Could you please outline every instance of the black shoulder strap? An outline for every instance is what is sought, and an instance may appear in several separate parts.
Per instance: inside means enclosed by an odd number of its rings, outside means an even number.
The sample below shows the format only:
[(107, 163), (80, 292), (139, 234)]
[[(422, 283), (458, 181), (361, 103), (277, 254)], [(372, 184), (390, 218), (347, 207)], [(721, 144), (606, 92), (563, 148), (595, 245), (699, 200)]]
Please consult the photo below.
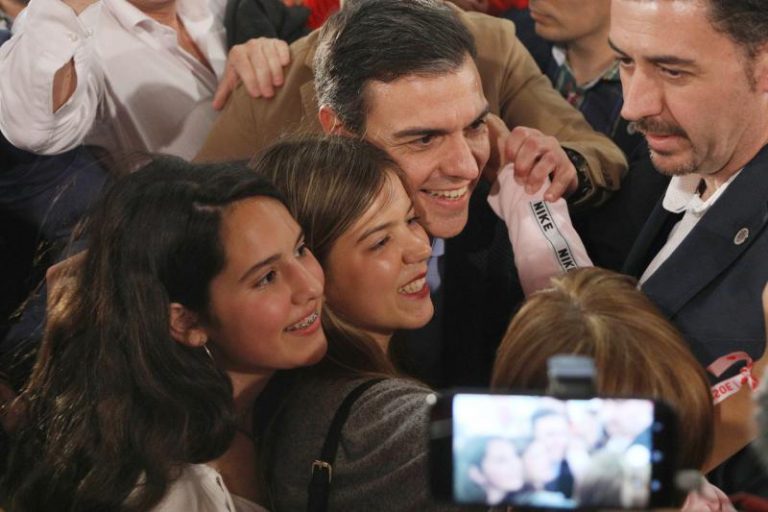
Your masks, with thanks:
[(362, 383), (349, 392), (337, 410), (329, 427), (320, 457), (312, 463), (312, 477), (309, 486), (307, 512), (325, 512), (328, 508), (328, 500), (331, 486), (333, 465), (335, 460), (342, 429), (346, 421), (352, 406), (361, 395), (372, 386), (384, 380), (383, 377), (366, 381)]

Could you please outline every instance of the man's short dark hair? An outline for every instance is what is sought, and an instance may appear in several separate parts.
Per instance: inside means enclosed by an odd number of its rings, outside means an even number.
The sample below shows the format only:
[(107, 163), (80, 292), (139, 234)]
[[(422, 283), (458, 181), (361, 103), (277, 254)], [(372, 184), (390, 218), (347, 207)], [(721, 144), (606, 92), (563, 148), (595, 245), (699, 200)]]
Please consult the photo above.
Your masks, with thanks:
[(725, 34), (738, 44), (743, 46), (750, 58), (754, 58), (768, 43), (768, 6), (765, 0), (708, 0), (710, 5), (709, 17), (715, 29)]
[(367, 110), (365, 88), (368, 81), (391, 82), (408, 74), (431, 76), (457, 71), (469, 56), (476, 57), (474, 38), (452, 10), (441, 0), (349, 0), (342, 9), (328, 20), (322, 30), (314, 62), (315, 83), (319, 104), (330, 106), (348, 130), (361, 135), (364, 130)]

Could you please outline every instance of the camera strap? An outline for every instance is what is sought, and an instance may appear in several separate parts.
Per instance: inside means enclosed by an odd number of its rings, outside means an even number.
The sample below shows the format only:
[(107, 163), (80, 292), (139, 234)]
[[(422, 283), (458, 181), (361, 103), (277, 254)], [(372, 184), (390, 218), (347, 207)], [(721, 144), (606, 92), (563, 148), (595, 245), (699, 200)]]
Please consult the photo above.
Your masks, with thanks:
[(329, 427), (321, 452), (319, 459), (314, 460), (312, 464), (312, 475), (308, 490), (307, 512), (325, 512), (328, 508), (328, 502), (331, 486), (333, 469), (342, 429), (349, 415), (351, 408), (358, 398), (369, 388), (386, 379), (378, 378), (363, 382), (350, 391), (338, 408)]

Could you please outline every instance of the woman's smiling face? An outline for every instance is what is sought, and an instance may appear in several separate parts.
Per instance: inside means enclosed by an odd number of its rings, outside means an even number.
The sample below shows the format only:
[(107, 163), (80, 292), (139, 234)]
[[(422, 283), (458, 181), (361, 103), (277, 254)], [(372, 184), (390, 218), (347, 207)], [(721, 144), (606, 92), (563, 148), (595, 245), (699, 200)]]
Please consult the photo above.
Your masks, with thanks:
[(326, 353), (326, 340), (319, 323), (323, 300), (323, 272), (318, 262), (305, 246), (301, 229), (285, 207), (273, 198), (250, 198), (233, 204), (223, 216), (220, 237), (226, 256), (225, 268), (210, 283), (210, 325), (206, 326), (207, 334), (212, 341), (216, 360), (225, 370), (270, 375), (274, 370), (294, 368), (315, 363)]
[(369, 333), (385, 346), (394, 330), (411, 329), (423, 326), (431, 319), (434, 311), (426, 281), (427, 261), (431, 253), (428, 236), (415, 215), (412, 202), (401, 182), (392, 172), (388, 172), (386, 180), (380, 192), (364, 214), (335, 242), (328, 255), (325, 269), (327, 278), (326, 297), (329, 305), (336, 314)]

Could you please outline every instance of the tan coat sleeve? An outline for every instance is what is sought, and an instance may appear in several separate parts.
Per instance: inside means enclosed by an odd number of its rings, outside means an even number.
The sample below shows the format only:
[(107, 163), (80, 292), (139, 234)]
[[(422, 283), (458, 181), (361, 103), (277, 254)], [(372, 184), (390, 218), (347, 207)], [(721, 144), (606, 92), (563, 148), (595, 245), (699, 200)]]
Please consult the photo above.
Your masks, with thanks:
[(291, 62), (285, 70), (285, 81), (283, 86), (277, 90), (273, 98), (251, 98), (242, 84), (237, 87), (215, 122), (201, 150), (194, 160), (200, 162), (210, 162), (236, 160), (250, 160), (255, 154), (280, 138), (295, 132), (320, 131), (320, 126), (317, 117), (317, 107), (314, 97), (312, 68), (307, 65), (312, 56), (307, 53), (313, 51), (318, 32), (314, 32), (308, 36), (297, 41), (291, 45)]
[[(580, 202), (596, 203), (603, 199), (604, 191), (618, 188), (620, 179), (626, 169), (626, 161), (620, 150), (606, 137), (594, 131), (579, 112), (564, 100), (540, 71), (530, 55), (515, 35), (514, 23), (482, 14), (461, 12), (459, 16), (475, 36), (478, 50), (477, 65), (483, 81), (484, 90), (492, 112), (499, 114), (509, 127), (524, 126), (535, 128), (558, 139), (562, 145), (578, 152), (586, 159), (594, 191)], [(311, 61), (318, 36), (317, 31), (291, 45), (291, 63), (286, 70), (285, 84), (272, 99), (251, 99), (242, 85), (237, 88), (219, 117), (196, 160), (201, 161), (215, 161), (249, 159), (260, 150), (284, 135), (301, 131), (317, 132), (321, 129), (316, 117), (317, 106), (314, 94)]]
[(605, 194), (600, 191), (617, 189), (627, 166), (626, 160), (620, 149), (607, 137), (593, 130), (579, 111), (565, 101), (541, 72), (533, 59), (515, 35), (514, 25), (511, 21), (475, 13), (463, 13), (459, 15), (475, 36), (478, 51), (477, 64), (484, 86), (484, 90), (492, 111), (499, 114), (509, 127), (523, 126), (535, 128), (558, 139), (563, 146), (575, 150), (585, 158), (589, 167), (591, 182), (596, 187), (596, 192), (582, 200), (590, 203), (599, 202)]

